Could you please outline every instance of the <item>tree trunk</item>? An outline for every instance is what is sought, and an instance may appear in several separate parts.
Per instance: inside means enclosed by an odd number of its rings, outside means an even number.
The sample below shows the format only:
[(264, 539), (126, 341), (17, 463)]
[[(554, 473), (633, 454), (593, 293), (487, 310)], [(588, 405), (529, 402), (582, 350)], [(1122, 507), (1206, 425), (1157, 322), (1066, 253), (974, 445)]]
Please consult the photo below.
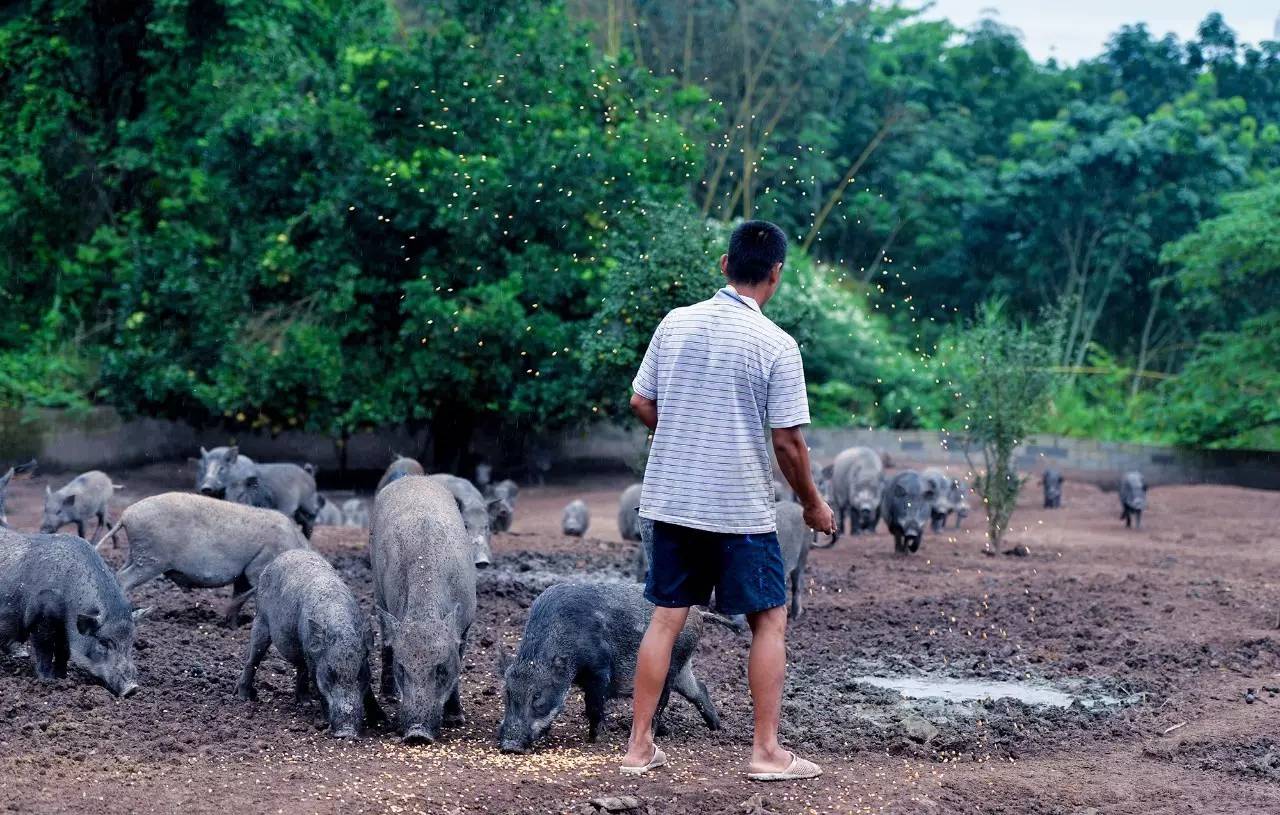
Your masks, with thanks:
[(828, 216), (841, 199), (845, 190), (865, 163), (887, 136), (902, 114), (900, 109), (889, 114), (877, 132), (850, 166), (841, 181), (828, 197), (822, 208), (817, 215), (808, 233), (802, 243), (802, 248), (807, 252), (816, 239)]
[(1131, 398), (1136, 397), (1140, 387), (1141, 378), (1145, 372), (1148, 356), (1152, 329), (1163, 293), (1164, 287), (1162, 280), (1157, 280), (1141, 337), (1138, 357), (1131, 385)]

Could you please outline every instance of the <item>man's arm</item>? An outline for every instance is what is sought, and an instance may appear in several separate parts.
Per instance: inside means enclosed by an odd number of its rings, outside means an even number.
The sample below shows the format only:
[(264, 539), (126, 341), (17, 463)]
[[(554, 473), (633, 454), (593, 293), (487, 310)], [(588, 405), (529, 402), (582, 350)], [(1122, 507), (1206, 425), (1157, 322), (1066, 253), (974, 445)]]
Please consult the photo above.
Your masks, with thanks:
[(630, 407), (637, 418), (652, 432), (656, 431), (658, 417), (657, 404), (656, 400), (650, 399), (635, 393), (630, 400)]
[[(773, 428), (771, 432), (774, 450), (780, 468), (788, 483), (796, 493), (804, 509), (804, 521), (811, 528), (823, 533), (834, 533), (834, 518), (833, 513), (813, 481), (807, 447), (801, 428), (797, 427)], [(633, 409), (636, 402), (632, 399)]]

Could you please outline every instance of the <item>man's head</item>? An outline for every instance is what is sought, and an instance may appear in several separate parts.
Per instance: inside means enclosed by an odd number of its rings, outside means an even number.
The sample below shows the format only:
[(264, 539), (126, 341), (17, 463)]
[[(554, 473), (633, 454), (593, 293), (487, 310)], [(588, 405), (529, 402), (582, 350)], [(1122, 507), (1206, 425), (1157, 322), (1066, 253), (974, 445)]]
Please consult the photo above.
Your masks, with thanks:
[(745, 294), (749, 292), (761, 305), (773, 296), (779, 284), (781, 269), (787, 250), (787, 238), (779, 227), (767, 221), (754, 220), (742, 223), (733, 232), (730, 239), (728, 253), (721, 258), (721, 268), (729, 282)]

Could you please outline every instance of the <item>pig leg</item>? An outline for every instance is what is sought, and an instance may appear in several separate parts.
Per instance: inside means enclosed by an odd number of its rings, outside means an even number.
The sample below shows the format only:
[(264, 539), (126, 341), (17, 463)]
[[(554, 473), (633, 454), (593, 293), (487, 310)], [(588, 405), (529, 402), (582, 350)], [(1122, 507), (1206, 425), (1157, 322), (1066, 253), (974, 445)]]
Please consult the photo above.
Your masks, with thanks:
[[(301, 660), (294, 664), (295, 672), (295, 701), (298, 703), (304, 703), (311, 698), (310, 676), (310, 672), (305, 660)], [(321, 701), (323, 707), (324, 701), (322, 696)]]
[(607, 670), (603, 672), (592, 672), (586, 677), (581, 686), (584, 694), (584, 705), (589, 727), (588, 738), (591, 743), (597, 741), (599, 729), (605, 717), (610, 679), (610, 672)]
[(83, 520), (78, 519), (74, 522), (76, 527), (78, 536), (83, 539), (87, 539), (85, 533), (85, 525)]
[(710, 730), (718, 730), (720, 726), (719, 716), (710, 698), (705, 684), (695, 677), (692, 670), (692, 660), (686, 662), (675, 677), (672, 686), (675, 691), (695, 706)]
[(390, 646), (384, 644), (381, 650), (381, 657), (382, 663), (380, 681), (380, 689), (385, 698), (395, 698), (396, 692), (393, 671), (394, 649)]
[(1135, 511), (1135, 525), (1137, 529), (1141, 529), (1142, 515), (1142, 510)]
[(248, 657), (238, 685), (237, 692), (239, 698), (248, 701), (256, 701), (257, 697), (254, 682), (258, 665), (265, 656), (271, 644), (269, 626), (264, 616), (260, 613), (255, 619), (252, 627)]
[(35, 659), (35, 671), (38, 678), (45, 681), (49, 681), (66, 677), (66, 669), (69, 653), (66, 635), (60, 620), (45, 618), (37, 622), (31, 632), (31, 650)]
[(801, 574), (802, 570), (798, 565), (791, 573), (789, 578), (791, 593), (788, 615), (789, 619), (798, 619), (803, 612), (800, 599), (802, 576)]
[[(460, 697), (460, 689), (461, 683), (460, 680), (444, 703), (442, 725), (448, 727), (457, 727), (465, 724), (465, 716), (462, 709)], [(464, 647), (460, 644), (459, 649), (460, 664)], [(463, 640), (465, 643), (466, 632), (463, 632)]]

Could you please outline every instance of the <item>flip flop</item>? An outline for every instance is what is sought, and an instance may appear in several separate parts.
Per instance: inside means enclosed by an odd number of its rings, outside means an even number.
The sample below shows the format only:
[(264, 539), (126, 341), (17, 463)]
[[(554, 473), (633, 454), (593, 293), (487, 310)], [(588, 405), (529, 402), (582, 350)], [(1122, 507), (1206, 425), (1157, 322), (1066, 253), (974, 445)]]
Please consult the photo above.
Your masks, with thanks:
[(815, 764), (792, 753), (792, 760), (786, 770), (782, 771), (760, 772), (748, 773), (747, 778), (752, 781), (767, 782), (798, 780), (816, 778), (822, 774), (822, 769)]
[(619, 767), (621, 773), (627, 775), (639, 776), (665, 764), (667, 759), (664, 753), (655, 744), (653, 756), (647, 764), (642, 766), (628, 766), (624, 765)]

